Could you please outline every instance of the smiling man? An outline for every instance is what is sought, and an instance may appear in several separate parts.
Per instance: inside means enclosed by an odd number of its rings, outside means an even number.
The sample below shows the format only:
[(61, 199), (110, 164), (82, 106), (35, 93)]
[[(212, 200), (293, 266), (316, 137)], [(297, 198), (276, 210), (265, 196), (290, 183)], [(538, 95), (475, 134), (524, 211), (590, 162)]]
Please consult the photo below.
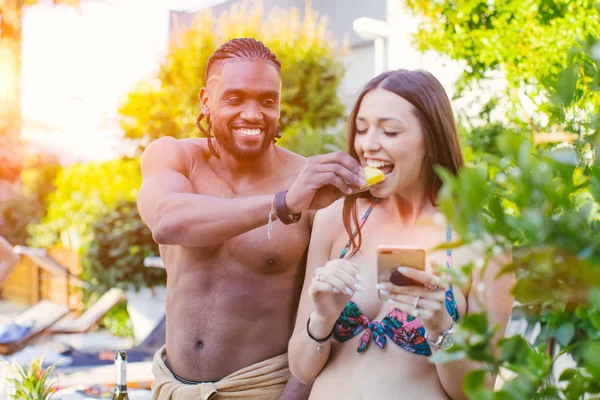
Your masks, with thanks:
[[(292, 332), (305, 270), (306, 255), (314, 211), (327, 206), (345, 193), (354, 193), (365, 183), (362, 169), (356, 160), (341, 152), (306, 159), (273, 144), (279, 133), (281, 82), (281, 65), (273, 53), (260, 42), (250, 38), (232, 39), (215, 51), (207, 66), (207, 86), (200, 91), (201, 109), (198, 125), (208, 138), (177, 140), (168, 136), (155, 141), (145, 151), (142, 161), (143, 182), (138, 201), (140, 213), (160, 246), (160, 252), (168, 274), (166, 346), (157, 353), (154, 364), (153, 398), (158, 399), (302, 399), (308, 397), (309, 389), (290, 377), (287, 360), (287, 345)], [(207, 130), (199, 124), (206, 118)]]

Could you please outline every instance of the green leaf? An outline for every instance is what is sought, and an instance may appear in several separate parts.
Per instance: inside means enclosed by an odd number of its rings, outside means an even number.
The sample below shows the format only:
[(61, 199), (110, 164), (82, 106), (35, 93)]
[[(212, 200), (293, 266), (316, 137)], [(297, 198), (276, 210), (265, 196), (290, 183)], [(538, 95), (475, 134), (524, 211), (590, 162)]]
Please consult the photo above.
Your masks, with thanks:
[(565, 381), (569, 381), (573, 379), (578, 375), (580, 374), (578, 370), (573, 368), (569, 368), (565, 370), (564, 370), (560, 376), (558, 380), (562, 382)]
[(474, 399), (480, 399), (482, 400), (493, 399), (493, 392), (485, 387), (485, 381), (487, 376), (489, 372), (482, 370), (473, 370), (466, 375), (463, 384), (463, 389), (465, 393), (469, 398)]
[(587, 369), (596, 379), (600, 379), (600, 342), (594, 342), (588, 344), (583, 354), (584, 364)]
[(562, 105), (566, 105), (570, 104), (573, 100), (575, 94), (576, 86), (577, 81), (579, 77), (579, 73), (577, 69), (573, 66), (569, 66), (562, 71), (559, 75), (556, 87), (558, 98), (558, 102)]
[(447, 363), (460, 360), (465, 359), (467, 354), (466, 351), (460, 350), (462, 351), (439, 351), (434, 353), (433, 355), (429, 357), (429, 361), (433, 363)]
[(469, 314), (464, 318), (460, 324), (461, 328), (472, 332), (476, 334), (484, 335), (488, 331), (488, 326), (487, 315), (484, 313), (477, 313), (473, 314)]
[(556, 331), (556, 338), (559, 343), (563, 346), (567, 346), (572, 340), (575, 333), (575, 328), (574, 324), (570, 322), (567, 322), (558, 327)]

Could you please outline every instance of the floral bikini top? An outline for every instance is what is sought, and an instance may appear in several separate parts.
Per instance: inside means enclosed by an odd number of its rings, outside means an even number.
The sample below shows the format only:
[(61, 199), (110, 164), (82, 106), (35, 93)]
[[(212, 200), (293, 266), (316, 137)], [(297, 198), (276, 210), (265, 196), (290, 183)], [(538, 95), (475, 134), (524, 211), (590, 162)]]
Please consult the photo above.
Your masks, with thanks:
[[(333, 338), (340, 342), (346, 341), (363, 332), (357, 350), (360, 354), (367, 349), (372, 339), (378, 347), (384, 348), (388, 337), (400, 347), (412, 353), (428, 356), (432, 354), (430, 347), (425, 338), (425, 330), (420, 321), (408, 313), (395, 308), (380, 322), (376, 321), (369, 321), (354, 302), (350, 301), (343, 310), (334, 327)], [(456, 323), (459, 319), (459, 313), (452, 289), (452, 284), (446, 292), (445, 309)], [(369, 207), (361, 219), (358, 230), (363, 226), (372, 210), (382, 199), (376, 199)], [(452, 257), (451, 249), (448, 249), (446, 255), (446, 265), (450, 268)], [(451, 241), (452, 234), (451, 227), (447, 226), (447, 242)], [(350, 246), (350, 241), (342, 251), (340, 258), (344, 258)], [(353, 235), (356, 236), (358, 229)]]

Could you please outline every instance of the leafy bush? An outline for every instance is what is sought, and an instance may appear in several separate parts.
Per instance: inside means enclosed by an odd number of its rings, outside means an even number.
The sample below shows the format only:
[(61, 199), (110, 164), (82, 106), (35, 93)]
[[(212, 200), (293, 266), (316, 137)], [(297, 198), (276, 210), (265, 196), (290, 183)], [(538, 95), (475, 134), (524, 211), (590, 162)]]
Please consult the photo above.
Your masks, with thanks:
[(30, 232), (32, 236), (31, 244), (38, 247), (49, 247), (55, 244), (59, 244), (65, 247), (84, 250), (92, 239), (90, 226), (102, 215), (115, 208), (120, 201), (134, 200), (141, 184), (141, 177), (138, 159), (121, 159), (104, 162), (96, 162), (84, 164), (77, 164), (64, 169), (60, 172), (54, 182), (56, 189), (46, 197), (47, 212), (41, 222), (31, 227)]
[(91, 242), (82, 256), (83, 278), (90, 283), (92, 289), (101, 293), (114, 287), (128, 289), (130, 284), (138, 290), (142, 287), (151, 287), (165, 284), (166, 280), (165, 270), (144, 267), (144, 258), (158, 255), (158, 246), (154, 241), (151, 233), (141, 219), (135, 202), (124, 202), (108, 213), (101, 216), (91, 225)]
[[(589, 398), (600, 393), (600, 234), (600, 164), (596, 156), (600, 126), (600, 110), (596, 107), (593, 114), (580, 119), (580, 126), (585, 129), (575, 146), (563, 146), (550, 150), (535, 148), (531, 141), (509, 132), (502, 133), (497, 141), (498, 155), (488, 155), (483, 163), (465, 169), (456, 177), (442, 170), (444, 186), (440, 194), (439, 205), (461, 237), (459, 245), (478, 242), (486, 254), (480, 265), (466, 265), (461, 269), (466, 275), (484, 268), (494, 254), (514, 248), (513, 262), (503, 272), (514, 271), (518, 278), (513, 290), (516, 300), (523, 304), (529, 328), (539, 325), (542, 333), (530, 344), (522, 336), (507, 337), (500, 342), (501, 355), (497, 358), (488, 349), (495, 329), (488, 329), (486, 312), (467, 316), (461, 323), (456, 345), (449, 352), (436, 354), (435, 361), (443, 362), (467, 357), (484, 364), (484, 368), (467, 374), (464, 384), (467, 395), (474, 399), (544, 399), (549, 398), (572, 399)], [(572, 95), (576, 88), (583, 87), (596, 94), (600, 91), (600, 56), (592, 50), (600, 48), (599, 38), (590, 38), (571, 50), (570, 62), (559, 76), (577, 76), (575, 80), (558, 80), (553, 99), (555, 107), (569, 108), (575, 99)], [(515, 375), (496, 393), (483, 387), (484, 377), (490, 371), (496, 373), (502, 369), (510, 371)], [(558, 377), (557, 358), (562, 354), (571, 355), (577, 367), (565, 369)], [(585, 69), (585, 74), (573, 73)]]
[(42, 154), (33, 154), (26, 157), (24, 161), (24, 167), (21, 173), (21, 185), (15, 185), (14, 193), (5, 202), (0, 205), (0, 218), (3, 222), (2, 234), (14, 245), (26, 245), (29, 237), (27, 229), (30, 224), (37, 223), (46, 214), (46, 198), (54, 189), (53, 182), (61, 168), (56, 157)]
[[(205, 72), (208, 59), (215, 49), (233, 37), (250, 36), (262, 41), (275, 53), (282, 64), (282, 84), (281, 130), (286, 140), (282, 141), (291, 151), (297, 151), (296, 145), (302, 146), (304, 138), (309, 138), (318, 130), (336, 125), (344, 113), (344, 107), (338, 98), (337, 91), (344, 70), (340, 55), (328, 38), (325, 20), (320, 18), (308, 7), (305, 12), (305, 18), (301, 21), (297, 10), (287, 11), (274, 11), (265, 21), (262, 6), (258, 2), (250, 10), (246, 4), (233, 5), (229, 13), (224, 13), (217, 21), (210, 13), (202, 13), (198, 15), (192, 27), (176, 41), (172, 42), (165, 61), (161, 65), (157, 80), (143, 82), (131, 93), (120, 109), (122, 127), (126, 138), (131, 139), (142, 150), (152, 141), (162, 136), (185, 137), (199, 137), (200, 133), (195, 124), (199, 108), (198, 92), (205, 84)], [(313, 142), (324, 146), (327, 140)], [(324, 149), (314, 149), (320, 153)]]

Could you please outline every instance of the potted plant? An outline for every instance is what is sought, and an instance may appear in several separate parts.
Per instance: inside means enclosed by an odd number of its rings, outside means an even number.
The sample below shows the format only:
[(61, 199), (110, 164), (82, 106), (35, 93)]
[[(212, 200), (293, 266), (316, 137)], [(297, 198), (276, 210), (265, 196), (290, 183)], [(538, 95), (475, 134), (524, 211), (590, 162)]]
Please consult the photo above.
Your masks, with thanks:
[(9, 369), (12, 375), (8, 380), (14, 387), (14, 393), (10, 394), (11, 398), (15, 400), (46, 400), (50, 399), (56, 390), (55, 382), (52, 376), (55, 365), (50, 366), (46, 369), (43, 368), (43, 356), (32, 361), (26, 369), (15, 362), (9, 365)]

